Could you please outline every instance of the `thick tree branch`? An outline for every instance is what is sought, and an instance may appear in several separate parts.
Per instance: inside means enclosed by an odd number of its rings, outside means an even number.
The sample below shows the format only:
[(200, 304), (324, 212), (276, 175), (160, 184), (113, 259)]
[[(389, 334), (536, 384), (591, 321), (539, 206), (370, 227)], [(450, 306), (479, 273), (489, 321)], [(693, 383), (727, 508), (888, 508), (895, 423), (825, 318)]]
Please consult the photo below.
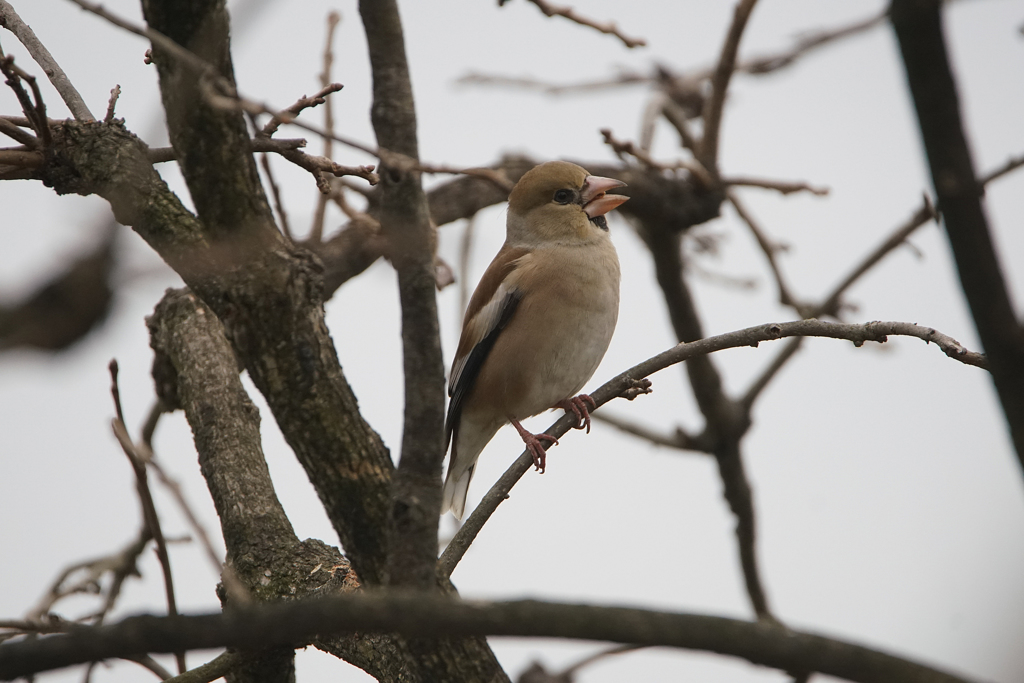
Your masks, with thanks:
[[(388, 564), (388, 579), (391, 584), (425, 589), (435, 586), (433, 566), (437, 547), (437, 524), (440, 508), (440, 477), (443, 458), (444, 388), (445, 382), (438, 323), (434, 269), (435, 236), (430, 221), (419, 172), (395, 167), (385, 161), (381, 170), (380, 222), (398, 278), (402, 315), (405, 403), (402, 447), (399, 465), (392, 480)], [(373, 76), (373, 101), (371, 117), (379, 145), (418, 162), (416, 118), (400, 16), (395, 0), (361, 0), (359, 7), (366, 34)]]
[(112, 626), (82, 629), (73, 634), (0, 645), (0, 679), (7, 680), (78, 663), (151, 651), (167, 651), (174, 648), (261, 647), (287, 644), (317, 634), (362, 631), (394, 631), (421, 638), (444, 636), (495, 635), (570, 638), (703, 650), (742, 658), (756, 664), (786, 671), (813, 671), (864, 683), (966, 683), (964, 678), (869, 648), (813, 634), (797, 632), (773, 623), (741, 621), (719, 617), (628, 608), (530, 601), (498, 602), (465, 602), (438, 595), (377, 593), (240, 608), (237, 612), (185, 617), (132, 617)]
[[(238, 362), (220, 321), (196, 296), (185, 290), (170, 290), (147, 321), (155, 354), (153, 376), (162, 400), (171, 407), (183, 409), (194, 434), (200, 465), (219, 516), (228, 552), (228, 567), (260, 602), (359, 589), (359, 582), (347, 561), (336, 550), (312, 539), (300, 543), (277, 497), (262, 451), (258, 412), (247, 395), (238, 375)], [(411, 680), (409, 655), (401, 641), (381, 636), (352, 636), (342, 639), (325, 639), (316, 645), (360, 667), (382, 680), (405, 681)], [(227, 602), (232, 609), (249, 602), (248, 594), (232, 590), (226, 576)], [(276, 659), (290, 662), (292, 647), (278, 650)], [(235, 666), (253, 667), (248, 656)], [(261, 653), (258, 662), (266, 666), (269, 655)]]
[(937, 198), (937, 202), (956, 262), (960, 280), (982, 344), (991, 364), (992, 376), (1020, 462), (1024, 468), (1024, 329), (1017, 317), (994, 246), (981, 200), (982, 188), (975, 173), (960, 114), (959, 100), (946, 49), (941, 16), (942, 4), (939, 0), (893, 0), (891, 18), (901, 51)]

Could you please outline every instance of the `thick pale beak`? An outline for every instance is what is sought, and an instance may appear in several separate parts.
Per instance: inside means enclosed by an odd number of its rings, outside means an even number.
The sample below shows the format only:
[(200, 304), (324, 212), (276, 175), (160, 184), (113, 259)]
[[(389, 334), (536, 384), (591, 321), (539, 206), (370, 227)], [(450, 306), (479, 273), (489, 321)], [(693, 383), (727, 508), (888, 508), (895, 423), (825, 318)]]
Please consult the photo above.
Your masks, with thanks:
[(587, 176), (581, 194), (585, 213), (592, 219), (602, 216), (627, 201), (629, 197), (622, 195), (605, 195), (606, 191), (614, 188), (627, 186), (624, 182), (610, 178), (595, 176)]

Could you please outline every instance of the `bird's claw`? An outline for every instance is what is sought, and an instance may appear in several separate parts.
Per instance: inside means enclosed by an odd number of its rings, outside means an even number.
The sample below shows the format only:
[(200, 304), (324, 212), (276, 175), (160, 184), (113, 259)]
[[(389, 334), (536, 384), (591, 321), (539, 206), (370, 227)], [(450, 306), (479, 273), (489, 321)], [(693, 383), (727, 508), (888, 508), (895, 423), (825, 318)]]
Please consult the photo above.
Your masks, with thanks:
[(591, 423), (590, 410), (596, 410), (596, 402), (589, 394), (582, 394), (562, 401), (557, 405), (568, 413), (574, 414), (576, 418), (576, 423), (572, 426), (577, 429), (586, 429), (586, 433), (590, 433)]
[(535, 435), (524, 428), (518, 421), (513, 419), (511, 423), (518, 431), (527, 449), (530, 453), (535, 467), (540, 473), (544, 473), (546, 469), (546, 450), (540, 440), (549, 440), (549, 445), (558, 445), (558, 439), (554, 436), (543, 433)]

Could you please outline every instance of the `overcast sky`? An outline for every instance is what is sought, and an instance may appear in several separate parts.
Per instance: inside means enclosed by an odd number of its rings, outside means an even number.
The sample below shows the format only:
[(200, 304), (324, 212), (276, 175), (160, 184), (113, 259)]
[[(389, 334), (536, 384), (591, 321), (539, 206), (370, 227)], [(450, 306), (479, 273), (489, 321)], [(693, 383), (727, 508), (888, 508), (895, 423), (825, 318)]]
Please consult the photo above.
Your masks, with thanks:
[[(761, 398), (743, 451), (759, 517), (758, 553), (770, 604), (789, 626), (871, 645), (986, 681), (1020, 681), (1024, 665), (1024, 480), (988, 376), (916, 340), (894, 340), (882, 347), (812, 339)], [(546, 475), (528, 473), (497, 512), (452, 577), (464, 596), (478, 598), (546, 597), (750, 618), (729, 514), (711, 458), (654, 447), (598, 423), (589, 436), (573, 431), (552, 451)], [(614, 160), (597, 129), (635, 140), (650, 91), (643, 85), (570, 97), (455, 85), (468, 70), (572, 83), (664, 63), (681, 71), (713, 64), (732, 12), (733, 2), (580, 1), (580, 11), (647, 39), (649, 47), (629, 51), (616, 39), (556, 18), (547, 19), (529, 2), (400, 2), (417, 106), (421, 157), (435, 163), (482, 166), (513, 150), (543, 159)], [(894, 36), (884, 25), (814, 53), (774, 76), (734, 78), (725, 111), (720, 165), (724, 173), (808, 181), (831, 188), (828, 198), (740, 190), (771, 236), (792, 246), (780, 261), (798, 296), (816, 301), (919, 206), (930, 185)], [(140, 524), (132, 473), (110, 432), (108, 360), (118, 358), (129, 427), (137, 430), (153, 398), (145, 317), (177, 278), (129, 229), (121, 229), (118, 297), (108, 323), (67, 353), (8, 352), (0, 358), (0, 619), (24, 615), (66, 564), (114, 551), (134, 538)], [(372, 144), (369, 70), (356, 3), (233, 1), (235, 70), (242, 93), (282, 108), (317, 89), (326, 13), (340, 10), (334, 78), (346, 87), (333, 98), (339, 131)], [(1018, 1), (974, 0), (949, 7), (946, 26), (976, 167), (984, 173), (1024, 150), (1024, 5)], [(110, 88), (122, 85), (118, 111), (130, 129), (155, 146), (166, 144), (155, 69), (142, 63), (147, 44), (62, 0), (12, 0), (96, 112), (103, 113)], [(341, 289), (326, 308), (339, 357), (367, 418), (397, 455), (402, 424), (399, 319), (394, 271), (382, 261)], [(99, 198), (59, 197), (36, 181), (0, 182), (0, 297), (13, 301), (96, 238), (107, 214)], [(929, 224), (850, 290), (848, 321), (897, 320), (932, 326), (979, 350), (942, 230)], [(795, 317), (780, 306), (762, 254), (727, 206), (722, 217), (693, 231), (719, 237), (719, 254), (691, 256), (701, 271), (757, 280), (754, 291), (724, 287), (712, 277), (690, 278), (708, 335)], [(610, 229), (624, 269), (619, 328), (590, 388), (674, 343), (648, 254), (626, 221), (613, 216)], [(623, 655), (589, 667), (579, 679), (587, 683), (642, 680), (777, 681), (783, 674), (708, 654), (655, 650)], [(740, 56), (783, 50), (802, 32), (841, 24), (879, 12), (883, 3), (762, 0), (752, 15)], [(278, 492), (300, 538), (338, 539), (261, 399), (246, 379), (263, 417), (266, 452)], [(1019, 312), (1024, 296), (1024, 179), (1023, 170), (989, 186), (985, 206)], [(676, 424), (697, 432), (703, 426), (680, 367), (655, 375), (653, 395), (608, 405), (607, 412), (670, 432)], [(181, 413), (160, 422), (155, 451), (212, 530), (217, 523)], [(493, 638), (497, 654), (513, 679), (535, 658), (553, 671), (601, 648), (601, 644)], [(216, 575), (194, 545), (174, 545), (171, 556), (183, 611), (217, 610)], [(782, 346), (770, 343), (716, 354), (728, 392), (739, 395)], [(309, 225), (317, 195), (310, 175), (274, 158), (292, 225)], [(522, 448), (516, 433), (507, 428), (484, 451), (468, 499), (471, 508)], [(141, 565), (143, 580), (129, 583), (116, 615), (164, 609), (158, 564), (148, 553)], [(504, 205), (480, 213), (468, 282), (474, 284), (504, 239)], [(363, 681), (367, 675), (312, 649), (298, 656), (299, 680)], [(446, 360), (453, 354), (460, 327), (457, 286), (438, 295)], [(94, 681), (142, 681), (150, 675), (129, 662), (96, 672)], [(167, 535), (182, 536), (188, 529), (167, 495), (157, 492)], [(440, 255), (456, 265), (463, 223), (441, 228)], [(680, 156), (670, 128), (657, 129), (655, 155), (669, 162)], [(9, 32), (0, 32), (0, 43), (28, 71), (41, 74)], [(137, 1), (106, 0), (105, 7), (140, 21)], [(185, 202), (189, 201), (173, 163), (158, 167)], [(356, 151), (335, 147), (339, 163), (374, 163)], [(67, 116), (54, 91), (43, 85), (51, 117)], [(94, 604), (83, 598), (61, 606), (70, 619)], [(3, 89), (0, 112), (18, 113), (16, 100)], [(43, 681), (78, 681), (76, 671), (42, 676)], [(556, 417), (545, 414), (527, 424), (540, 431)], [(213, 653), (190, 654), (192, 666)]]

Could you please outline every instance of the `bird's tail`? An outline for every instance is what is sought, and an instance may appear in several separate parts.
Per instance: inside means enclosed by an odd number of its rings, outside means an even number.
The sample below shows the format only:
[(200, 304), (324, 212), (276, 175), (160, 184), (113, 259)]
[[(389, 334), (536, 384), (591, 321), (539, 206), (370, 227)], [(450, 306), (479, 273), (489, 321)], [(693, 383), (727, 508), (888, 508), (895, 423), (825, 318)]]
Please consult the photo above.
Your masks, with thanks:
[(464, 515), (468, 490), (479, 454), (501, 426), (503, 421), (489, 421), (483, 424), (473, 422), (464, 415), (455, 431), (451, 449), (451, 456), (442, 494), (441, 515), (450, 509), (457, 519), (462, 519)]
[(458, 478), (453, 478), (451, 470), (446, 478), (442, 493), (441, 515), (450, 509), (455, 517), (460, 520), (463, 518), (468, 492), (468, 488), (475, 468), (475, 464), (463, 472)]

